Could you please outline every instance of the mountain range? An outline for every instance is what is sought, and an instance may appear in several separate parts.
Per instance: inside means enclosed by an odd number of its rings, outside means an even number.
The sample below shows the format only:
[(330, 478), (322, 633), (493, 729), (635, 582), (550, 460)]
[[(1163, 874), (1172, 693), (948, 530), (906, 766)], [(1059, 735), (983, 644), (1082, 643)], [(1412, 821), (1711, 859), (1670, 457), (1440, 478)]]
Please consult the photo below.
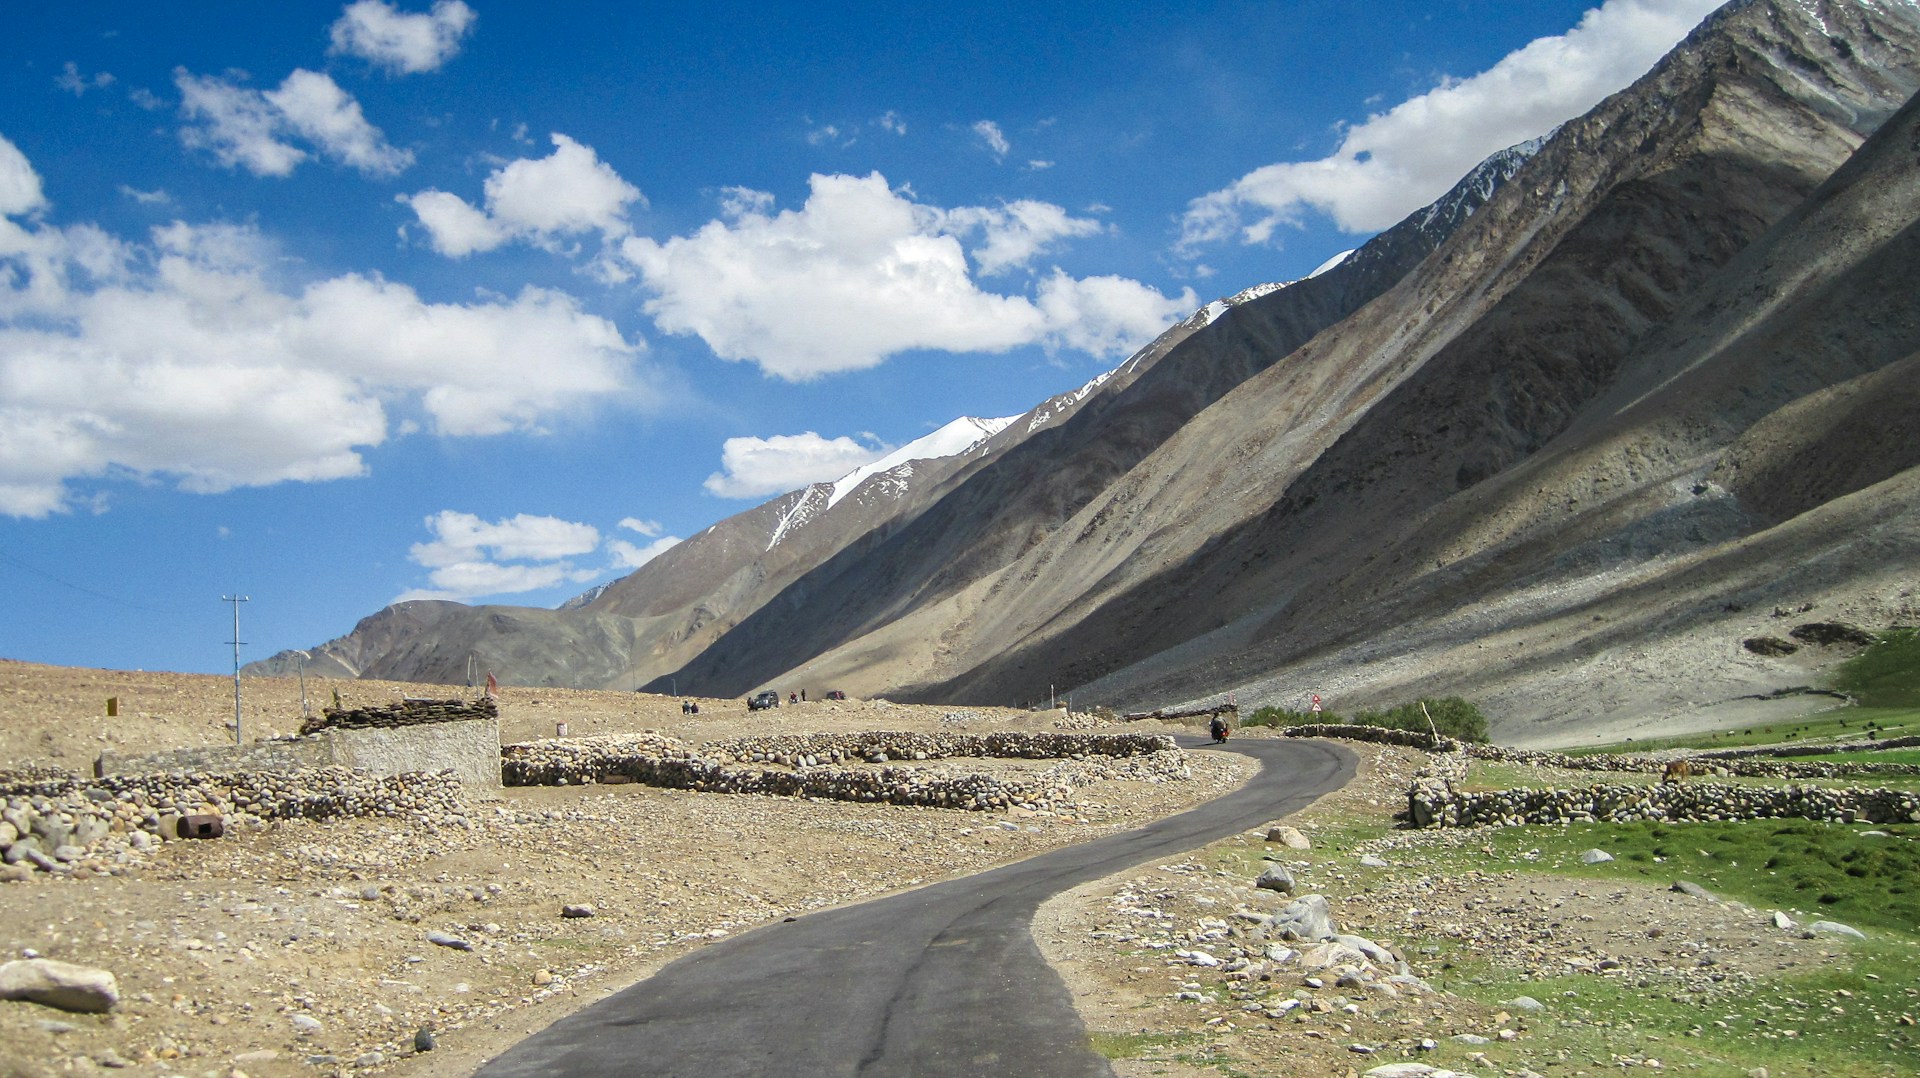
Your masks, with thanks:
[[(1920, 6), (1909, 0), (1740, 0), (1715, 13), (1642, 79), (1544, 138), (1491, 157), (1439, 200), (1304, 281), (1256, 286), (1199, 310), (1107, 375), (1012, 419), (962, 420), (841, 481), (795, 491), (718, 523), (627, 576), (559, 610), (421, 602), (395, 604), (313, 651), (309, 668), (351, 676), (460, 683), (476, 664), (516, 683), (633, 687), (730, 697), (768, 686), (959, 703), (1033, 703), (1071, 692), (1081, 702), (1136, 708), (1222, 699), (1301, 706), (1315, 692), (1347, 708), (1452, 692), (1480, 700), (1504, 740), (1561, 740), (1595, 721), (1630, 713), (1654, 723), (1716, 701), (1802, 682), (1819, 656), (1763, 657), (1740, 647), (1797, 611), (1884, 625), (1920, 614), (1911, 579), (1920, 544), (1920, 312), (1910, 284), (1920, 266)], [(289, 652), (251, 668), (289, 673)]]

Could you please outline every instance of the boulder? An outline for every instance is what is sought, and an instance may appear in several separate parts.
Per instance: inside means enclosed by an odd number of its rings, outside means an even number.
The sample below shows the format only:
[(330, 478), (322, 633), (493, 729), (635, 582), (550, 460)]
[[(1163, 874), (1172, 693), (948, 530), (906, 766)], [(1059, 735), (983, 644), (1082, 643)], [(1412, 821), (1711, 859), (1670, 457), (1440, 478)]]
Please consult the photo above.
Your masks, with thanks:
[(1291, 895), (1295, 892), (1296, 882), (1291, 872), (1286, 866), (1278, 864), (1269, 864), (1255, 881), (1254, 887), (1272, 890)]
[(28, 1001), (69, 1011), (102, 1014), (120, 1001), (116, 979), (112, 972), (49, 959), (22, 959), (0, 964), (0, 999)]
[(1311, 848), (1311, 843), (1303, 833), (1293, 826), (1276, 826), (1269, 829), (1267, 833), (1266, 840), (1270, 842), (1277, 842), (1289, 848), (1305, 850)]
[(1270, 935), (1285, 940), (1317, 941), (1331, 939), (1338, 931), (1330, 915), (1330, 908), (1326, 896), (1316, 894), (1298, 897), (1272, 917)]

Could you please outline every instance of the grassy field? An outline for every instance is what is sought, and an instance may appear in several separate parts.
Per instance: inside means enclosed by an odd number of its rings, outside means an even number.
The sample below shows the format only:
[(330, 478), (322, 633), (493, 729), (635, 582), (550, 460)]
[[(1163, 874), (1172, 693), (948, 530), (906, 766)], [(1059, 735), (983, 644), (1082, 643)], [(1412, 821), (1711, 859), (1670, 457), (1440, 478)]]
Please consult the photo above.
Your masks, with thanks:
[(1879, 642), (1841, 665), (1835, 676), (1833, 689), (1853, 696), (1859, 706), (1831, 708), (1794, 721), (1755, 725), (1667, 738), (1639, 740), (1572, 750), (1571, 754), (1629, 753), (1681, 748), (1704, 750), (1920, 735), (1920, 629), (1900, 628), (1884, 632)]
[[(1776, 1075), (1885, 1076), (1920, 1072), (1920, 991), (1920, 824), (1869, 829), (1795, 821), (1758, 821), (1749, 823), (1594, 825), (1498, 828), (1477, 833), (1482, 842), (1397, 849), (1388, 868), (1350, 871), (1343, 902), (1359, 901), (1395, 877), (1448, 876), (1472, 870), (1633, 882), (1663, 888), (1683, 878), (1757, 910), (1783, 909), (1801, 923), (1834, 919), (1870, 934), (1867, 942), (1833, 942), (1834, 965), (1815, 972), (1764, 978), (1746, 987), (1728, 989), (1710, 999), (1591, 973), (1529, 978), (1446, 937), (1398, 939), (1408, 951), (1423, 953), (1435, 987), (1495, 1008), (1521, 994), (1549, 1003), (1552, 1020), (1531, 1021), (1523, 1043), (1464, 1046), (1445, 1041), (1424, 1061), (1474, 1073), (1516, 1073), (1523, 1068), (1572, 1075), (1659, 1068), (1718, 1078), (1742, 1078), (1760, 1066)], [(1315, 857), (1348, 864), (1363, 843), (1384, 834), (1383, 826), (1358, 824), (1315, 832)], [(1227, 844), (1215, 849), (1216, 864), (1237, 874), (1256, 874), (1262, 866), (1259, 844)], [(1579, 855), (1592, 847), (1608, 850), (1617, 860), (1586, 866)]]
[(1665, 738), (1644, 739), (1568, 750), (1568, 755), (1592, 755), (1606, 753), (1642, 753), (1674, 748), (1708, 750), (1826, 742), (1843, 742), (1920, 735), (1920, 709), (1867, 707), (1863, 706), (1826, 711), (1791, 722), (1779, 722)]

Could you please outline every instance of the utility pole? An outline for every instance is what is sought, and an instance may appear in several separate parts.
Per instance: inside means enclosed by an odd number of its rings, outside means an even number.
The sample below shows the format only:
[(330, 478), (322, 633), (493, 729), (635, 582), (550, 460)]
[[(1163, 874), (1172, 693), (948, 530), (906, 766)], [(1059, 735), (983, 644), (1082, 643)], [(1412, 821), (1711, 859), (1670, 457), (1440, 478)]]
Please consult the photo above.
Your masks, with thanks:
[(233, 605), (233, 631), (234, 667), (235, 715), (234, 727), (236, 744), (243, 744), (242, 733), (242, 700), (240, 670), (240, 649), (243, 643), (240, 637), (240, 629), (239, 604), (250, 601), (249, 597), (242, 595), (236, 596), (223, 596), (221, 601), (227, 602)]
[(303, 720), (311, 715), (307, 692), (304, 671), (305, 662), (311, 658), (310, 653), (304, 650), (295, 649), (294, 654), (299, 657), (298, 668), (299, 672), (302, 715)]

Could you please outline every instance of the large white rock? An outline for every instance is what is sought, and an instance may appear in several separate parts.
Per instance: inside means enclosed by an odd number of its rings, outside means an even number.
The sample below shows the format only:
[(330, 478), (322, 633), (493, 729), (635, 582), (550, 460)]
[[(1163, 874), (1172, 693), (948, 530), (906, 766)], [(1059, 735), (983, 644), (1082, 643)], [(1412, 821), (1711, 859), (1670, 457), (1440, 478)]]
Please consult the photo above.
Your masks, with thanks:
[(111, 972), (49, 959), (26, 959), (0, 963), (0, 999), (29, 1001), (69, 1011), (92, 1013), (106, 1012), (119, 1001), (116, 977)]

